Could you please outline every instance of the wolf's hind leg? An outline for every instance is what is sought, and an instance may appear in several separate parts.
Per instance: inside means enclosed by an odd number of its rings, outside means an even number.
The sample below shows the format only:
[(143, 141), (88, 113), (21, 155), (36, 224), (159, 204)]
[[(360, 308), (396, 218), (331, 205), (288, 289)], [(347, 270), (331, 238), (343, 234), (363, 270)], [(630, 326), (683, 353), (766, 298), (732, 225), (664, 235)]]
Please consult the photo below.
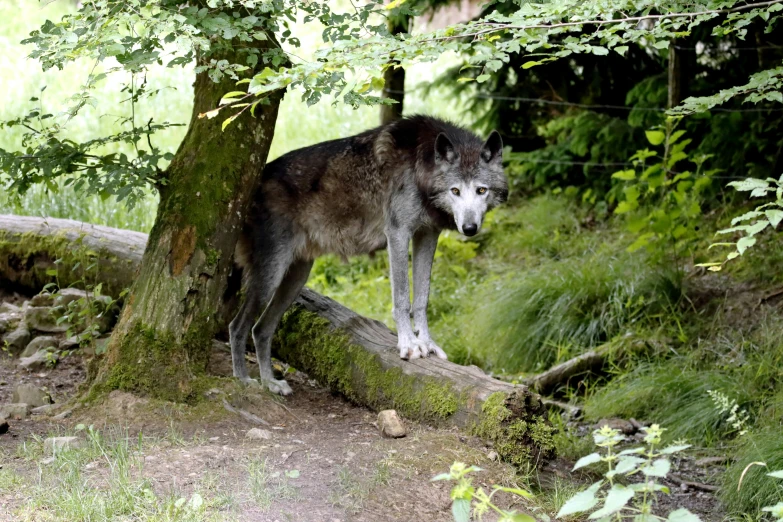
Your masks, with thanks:
[(261, 382), (268, 387), (271, 392), (283, 395), (290, 395), (292, 391), (286, 380), (275, 380), (272, 373), (271, 364), (271, 344), (274, 333), (284, 313), (299, 294), (307, 280), (313, 263), (312, 261), (295, 261), (290, 267), (262, 316), (253, 328), (252, 333), (260, 371)]
[[(275, 235), (267, 233), (267, 229), (257, 230), (257, 235), (254, 239), (254, 244), (263, 245), (261, 249), (253, 252), (253, 262), (249, 269), (249, 276), (247, 281), (245, 302), (237, 315), (231, 323), (229, 329), (234, 376), (248, 384), (259, 384), (249, 377), (244, 359), (247, 337), (259, 312), (264, 310), (268, 306), (290, 266), (293, 254), (288, 242), (282, 234)], [(266, 370), (261, 365), (261, 374)], [(268, 372), (271, 373), (271, 368), (267, 368)], [(264, 362), (259, 360), (260, 365)]]
[(428, 327), (427, 310), (431, 278), (431, 271), (439, 234), (439, 230), (431, 229), (419, 229), (413, 235), (413, 291), (414, 295), (413, 306), (413, 318), (418, 340), (425, 344), (426, 348), (424, 356), (434, 353), (438, 358), (447, 359), (447, 355), (431, 338)]

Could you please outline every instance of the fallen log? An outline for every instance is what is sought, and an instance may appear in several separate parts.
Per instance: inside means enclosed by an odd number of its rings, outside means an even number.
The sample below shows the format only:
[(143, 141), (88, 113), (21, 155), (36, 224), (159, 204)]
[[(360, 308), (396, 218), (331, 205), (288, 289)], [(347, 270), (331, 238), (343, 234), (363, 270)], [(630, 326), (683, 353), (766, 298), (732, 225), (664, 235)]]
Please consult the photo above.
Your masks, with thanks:
[[(278, 357), (353, 401), (377, 410), (394, 408), (406, 418), (439, 426), (458, 427), (491, 443), (498, 454), (511, 463), (527, 466), (553, 457), (553, 430), (540, 397), (526, 387), (492, 379), (475, 366), (466, 367), (432, 357), (410, 361), (401, 360), (396, 349), (397, 336), (382, 323), (361, 316), (327, 297), (305, 289), (283, 319), (276, 335), (274, 346)], [(70, 284), (68, 275), (87, 256), (98, 262), (96, 278), (112, 291), (129, 287), (135, 276), (146, 242), (145, 234), (92, 225), (66, 220), (11, 216), (0, 216), (0, 285), (6, 282), (36, 290), (53, 279), (51, 270), (56, 266), (61, 284)]]
[(600, 371), (603, 366), (610, 351), (609, 345), (602, 345), (602, 346), (566, 361), (551, 368), (526, 380), (525, 383), (539, 393), (546, 395), (553, 393), (558, 387), (567, 386), (570, 380), (575, 377), (579, 377), (587, 373)]
[(71, 220), (7, 215), (0, 215), (0, 287), (38, 292), (48, 283), (56, 281), (64, 288), (80, 281), (97, 281), (103, 284), (103, 293), (116, 297), (133, 282), (147, 242), (147, 235), (139, 232), (89, 224)]

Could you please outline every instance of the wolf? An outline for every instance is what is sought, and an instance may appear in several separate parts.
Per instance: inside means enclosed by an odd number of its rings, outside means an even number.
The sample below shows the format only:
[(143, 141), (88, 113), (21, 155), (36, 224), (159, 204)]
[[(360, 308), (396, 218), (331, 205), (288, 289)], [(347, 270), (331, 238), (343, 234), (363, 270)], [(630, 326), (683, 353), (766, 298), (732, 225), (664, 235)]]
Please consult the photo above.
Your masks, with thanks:
[[(271, 342), (278, 323), (306, 283), (315, 258), (330, 252), (346, 258), (388, 248), (393, 308), (398, 337), (397, 348), (402, 359), (415, 359), (433, 354), (446, 360), (446, 353), (432, 340), (428, 327), (427, 312), (432, 264), (440, 231), (453, 228), (466, 236), (474, 236), (481, 228), (486, 212), (507, 199), (508, 185), (502, 166), (502, 139), (496, 130), (484, 141), (466, 129), (433, 117), (420, 115), (401, 119), (348, 138), (333, 140), (289, 152), (266, 165), (235, 251), (235, 262), (245, 273), (245, 300), (229, 327), (234, 376), (248, 384), (256, 382), (249, 378), (244, 356), (246, 339), (251, 328), (262, 384), (275, 393), (286, 395), (293, 393), (286, 381), (274, 379), (271, 366)], [(408, 253), (411, 242), (414, 294), (411, 314)]]

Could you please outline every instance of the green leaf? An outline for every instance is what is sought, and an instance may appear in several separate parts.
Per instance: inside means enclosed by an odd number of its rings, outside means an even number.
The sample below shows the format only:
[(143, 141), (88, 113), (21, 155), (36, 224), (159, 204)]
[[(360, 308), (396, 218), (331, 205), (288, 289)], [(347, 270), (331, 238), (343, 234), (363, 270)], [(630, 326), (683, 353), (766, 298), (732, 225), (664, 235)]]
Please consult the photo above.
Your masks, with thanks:
[(528, 69), (541, 64), (543, 63), (539, 61), (529, 61), (522, 64), (522, 68), (524, 69)]
[(599, 481), (590, 486), (589, 488), (571, 497), (562, 507), (559, 511), (556, 517), (558, 519), (565, 516), (590, 510), (599, 502), (595, 495), (603, 483), (603, 481)]
[(779, 471), (774, 471), (766, 474), (769, 476), (775, 478), (783, 479), (783, 470), (777, 470)]
[(615, 51), (622, 56), (626, 56), (625, 55), (629, 48), (628, 46), (618, 46), (614, 48), (614, 52)]
[(448, 480), (452, 477), (449, 473), (442, 473), (438, 475), (429, 480), (433, 481), (437, 481)]
[(635, 491), (620, 484), (615, 484), (608, 493), (602, 508), (591, 514), (588, 518), (591, 519), (597, 519), (611, 515), (619, 511), (625, 507), (630, 499), (635, 495)]
[(758, 189), (765, 189), (769, 188), (769, 182), (765, 180), (753, 178), (746, 178), (745, 180), (739, 181), (735, 181), (728, 183), (728, 186), (732, 186), (738, 191), (752, 191)]
[(533, 498), (533, 494), (525, 490), (518, 488), (496, 486), (495, 489), (501, 491), (507, 492), (525, 498), (529, 498), (527, 499)]
[(699, 517), (692, 513), (688, 510), (684, 508), (680, 508), (670, 513), (667, 519), (668, 522), (701, 522)]
[(490, 79), (491, 77), (491, 75), (487, 74), (482, 74), (477, 77), (476, 80), (479, 83), (483, 83)]
[(618, 459), (617, 465), (614, 467), (615, 474), (626, 474), (636, 470), (639, 465), (645, 462), (645, 459), (639, 457), (631, 456), (623, 456)]
[(649, 130), (645, 132), (646, 136), (650, 144), (654, 146), (660, 145), (665, 139), (665, 134), (663, 131)]
[(764, 212), (769, 221), (773, 228), (777, 228), (778, 224), (783, 220), (783, 211), (775, 209), (769, 209)]
[(239, 116), (239, 114), (235, 114), (223, 121), (221, 128), (222, 131), (225, 131), (226, 127)]
[(745, 251), (756, 243), (756, 238), (751, 236), (747, 236), (740, 239), (737, 243), (737, 250), (741, 256)]
[(624, 170), (613, 173), (611, 177), (615, 179), (625, 180), (626, 181), (630, 181), (636, 179), (636, 172), (632, 169)]
[(601, 46), (593, 46), (591, 47), (591, 51), (594, 55), (603, 56), (608, 55), (610, 51), (606, 48)]
[(646, 476), (661, 477), (665, 477), (671, 469), (671, 462), (667, 459), (657, 459), (647, 466), (641, 468), (642, 473)]
[(685, 445), (672, 445), (667, 447), (660, 451), (660, 454), (662, 454), (666, 455), (671, 454), (682, 451), (686, 449), (691, 447), (691, 445), (687, 444), (683, 444)]
[(471, 505), (470, 500), (464, 499), (455, 499), (452, 504), (452, 514), (455, 522), (470, 522), (470, 515)]
[(572, 470), (573, 471), (581, 468), (601, 461), (601, 457), (599, 453), (593, 453), (583, 457), (578, 460), (575, 464)]

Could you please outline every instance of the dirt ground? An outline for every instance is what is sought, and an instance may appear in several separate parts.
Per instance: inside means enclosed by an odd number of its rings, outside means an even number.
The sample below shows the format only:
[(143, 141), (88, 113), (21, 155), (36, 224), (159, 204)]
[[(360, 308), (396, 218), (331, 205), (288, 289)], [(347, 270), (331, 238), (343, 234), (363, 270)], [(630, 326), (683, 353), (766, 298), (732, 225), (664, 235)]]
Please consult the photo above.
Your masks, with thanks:
[[(78, 402), (78, 387), (85, 380), (87, 356), (78, 351), (62, 358), (56, 366), (32, 374), (18, 368), (16, 359), (0, 353), (0, 404), (10, 402), (15, 386), (28, 382), (47, 389), (56, 401), (54, 411), (10, 422), (10, 430), (0, 436), (0, 468), (34, 485), (65, 472), (42, 448), (41, 441), (50, 436), (75, 435), (84, 440), (86, 430), (76, 431), (77, 425), (93, 426), (107, 440), (121, 440), (133, 445), (132, 475), (139, 480), (146, 479), (157, 498), (192, 498), (194, 492), (212, 500), (210, 520), (328, 522), (421, 522), (452, 521), (449, 483), (429, 480), (458, 461), (483, 468), (475, 475), (474, 486), (489, 490), (493, 484), (517, 487), (526, 482), (541, 485), (543, 489), (532, 502), (501, 493), (494, 498), (500, 506), (534, 514), (542, 520), (552, 519), (566, 497), (600, 477), (571, 473), (572, 462), (556, 460), (532, 477), (520, 477), (516, 469), (495, 461), (491, 446), (455, 431), (407, 423), (408, 436), (393, 440), (380, 435), (374, 411), (351, 404), (298, 372), (287, 376), (294, 390), (293, 397), (281, 398), (256, 390), (239, 387), (227, 378), (224, 388), (213, 390), (205, 401), (194, 407), (153, 401), (115, 390), (104, 402), (86, 405)], [(0, 480), (0, 520), (70, 520), (53, 516), (43, 493), (30, 491), (34, 486), (4, 488)], [(713, 494), (669, 481), (671, 493), (657, 509), (664, 514), (683, 505), (707, 521), (723, 519)], [(110, 458), (97, 458), (79, 465), (81, 475), (91, 487), (107, 488), (116, 463)], [(714, 482), (716, 468), (699, 467), (692, 458), (676, 462), (676, 475), (685, 481)], [(0, 295), (0, 300), (21, 304), (20, 296)], [(581, 435), (590, 437), (591, 426), (579, 425)], [(248, 438), (249, 430), (260, 429), (259, 438)], [(216, 361), (216, 366), (230, 364), (230, 360)]]

